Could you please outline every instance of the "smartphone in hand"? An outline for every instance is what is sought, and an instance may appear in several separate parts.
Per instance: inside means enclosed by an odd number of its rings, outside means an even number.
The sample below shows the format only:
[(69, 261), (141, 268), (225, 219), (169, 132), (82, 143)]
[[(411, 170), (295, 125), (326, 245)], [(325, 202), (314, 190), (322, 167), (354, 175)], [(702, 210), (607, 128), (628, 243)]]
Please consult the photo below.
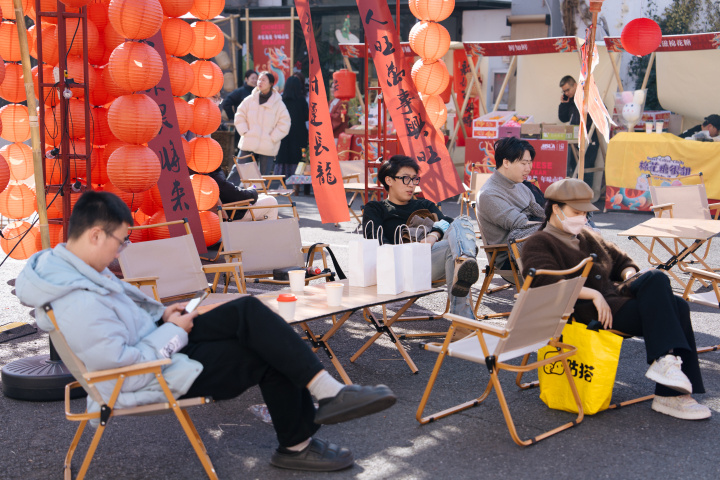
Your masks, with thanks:
[(204, 290), (206, 291), (201, 291), (195, 294), (195, 295), (188, 303), (185, 307), (182, 312), (183, 315), (193, 312), (202, 302), (204, 300), (208, 297), (210, 291)]

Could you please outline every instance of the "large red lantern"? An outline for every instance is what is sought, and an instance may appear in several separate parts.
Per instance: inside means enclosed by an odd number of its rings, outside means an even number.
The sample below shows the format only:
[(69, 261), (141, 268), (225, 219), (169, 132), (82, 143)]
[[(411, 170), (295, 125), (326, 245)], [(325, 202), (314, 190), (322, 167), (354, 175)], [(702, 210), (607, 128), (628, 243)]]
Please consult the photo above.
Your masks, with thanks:
[(109, 180), (107, 172), (107, 158), (104, 152), (105, 148), (99, 147), (93, 150), (93, 156), (96, 157), (96, 161), (92, 162), (91, 177), (93, 183), (97, 185), (102, 185), (108, 182)]
[[(43, 92), (45, 106), (55, 106), (59, 101), (60, 96), (58, 91), (56, 88), (48, 87), (44, 87)], [(39, 99), (40, 97), (38, 71), (38, 66), (35, 66), (31, 71), (34, 85), (35, 97)], [(46, 82), (53, 77), (53, 71), (54, 67), (51, 65), (43, 65), (43, 80)]]
[(85, 6), (90, 3), (91, 0), (58, 0), (60, 1), (65, 5), (68, 7), (73, 8), (79, 8)]
[(656, 22), (649, 18), (636, 18), (628, 23), (623, 29), (621, 35), (621, 40), (623, 48), (630, 54), (638, 56), (643, 56), (651, 53), (659, 47), (662, 40), (662, 32), (660, 27)]
[[(58, 224), (49, 224), (48, 227), (49, 232), (50, 248), (54, 248), (55, 246), (63, 241), (63, 229), (62, 225)], [(35, 244), (36, 251), (42, 250), (41, 236), (38, 234), (36, 237), (36, 246)]]
[(189, 24), (183, 20), (178, 18), (168, 18), (163, 23), (161, 28), (166, 54), (178, 57), (182, 57), (190, 53), (194, 40), (193, 31)]
[(6, 61), (18, 62), (21, 61), (20, 49), (18, 37), (17, 27), (14, 22), (2, 22), (0, 25), (0, 56)]
[(108, 7), (108, 17), (109, 21), (115, 30), (127, 39), (139, 40), (146, 39), (152, 36), (160, 29), (163, 19), (163, 12), (159, 0), (113, 0)]
[(192, 100), (193, 122), (191, 129), (196, 135), (210, 135), (218, 129), (222, 121), (219, 107), (211, 100), (207, 98), (198, 97)]
[(185, 100), (179, 97), (174, 97), (173, 100), (176, 111), (178, 122), (178, 129), (181, 134), (184, 134), (186, 132), (192, 127), (194, 119), (193, 112), (193, 107), (188, 104)]
[(98, 1), (93, 0), (92, 2), (87, 5), (87, 13), (88, 19), (92, 20), (99, 31), (103, 31), (106, 27), (108, 23), (108, 6), (109, 2), (103, 1), (98, 0)]
[(190, 141), (191, 156), (187, 160), (187, 164), (189, 168), (198, 173), (209, 173), (215, 170), (222, 164), (223, 156), (223, 150), (219, 143), (213, 139), (208, 137), (196, 137)]
[(426, 65), (421, 58), (414, 65), (411, 72), (412, 78), (419, 92), (428, 95), (438, 95), (444, 91), (449, 82), (449, 73), (445, 64), (441, 59), (437, 61)]
[(93, 145), (106, 145), (112, 140), (116, 138), (113, 134), (109, 126), (108, 115), (108, 109), (102, 106), (91, 109), (91, 113), (93, 124), (93, 134), (92, 141)]
[[(83, 29), (79, 18), (66, 18), (66, 28), (65, 32), (66, 40), (66, 46), (69, 55), (82, 55), (83, 51)], [(87, 23), (87, 31), (88, 51), (96, 48), (99, 37), (98, 29), (92, 21), (88, 18)]]
[(6, 160), (0, 154), (0, 192), (4, 191), (8, 184), (10, 179), (10, 169), (8, 164)]
[(451, 40), (450, 35), (445, 27), (436, 22), (419, 22), (414, 25), (409, 34), (409, 42), (412, 50), (428, 63), (439, 59), (446, 54), (449, 49)]
[(116, 97), (111, 97), (105, 85), (104, 79), (102, 75), (106, 68), (100, 68), (92, 67), (95, 72), (96, 82), (95, 80), (94, 88), (89, 91), (89, 100), (92, 105), (101, 106), (111, 102)]
[[(151, 228), (150, 227), (148, 236), (150, 240), (158, 240), (163, 239), (170, 238), (169, 230), (167, 226)], [(165, 223), (167, 222), (165, 215), (164, 210), (159, 210), (154, 214), (150, 218), (146, 223), (146, 225), (153, 225)]]
[(30, 223), (18, 221), (9, 223), (2, 231), (2, 238), (0, 240), (0, 245), (5, 253), (10, 255), (11, 258), (18, 260), (25, 260), (38, 251), (36, 244), (36, 240), (39, 236), (39, 229), (33, 228)]
[[(84, 68), (84, 62), (82, 57), (78, 56), (69, 56), (66, 58), (67, 62), (68, 77), (73, 79), (78, 83), (85, 83)], [(89, 66), (88, 69), (88, 86), (89, 90), (94, 90), (98, 82), (97, 73), (93, 67)], [(70, 88), (73, 97), (80, 98), (84, 98), (84, 87), (74, 87)], [(51, 77), (43, 80), (48, 83), (51, 82)]]
[(116, 98), (120, 96), (125, 95), (132, 93), (133, 92), (125, 88), (119, 86), (114, 80), (107, 66), (102, 69), (101, 78), (102, 83), (107, 93), (108, 99), (108, 103)]
[(120, 88), (134, 92), (147, 90), (157, 85), (162, 77), (163, 71), (163, 63), (161, 57), (154, 48), (145, 43), (133, 42), (126, 42), (116, 47), (110, 57), (108, 68), (113, 79)]
[(126, 38), (124, 37), (113, 28), (112, 24), (108, 23), (103, 32), (103, 38), (106, 49), (112, 51), (118, 46), (126, 41)]
[(149, 147), (142, 145), (129, 145), (118, 148), (110, 156), (107, 163), (107, 172), (110, 182), (118, 188), (129, 193), (140, 193), (148, 190), (157, 183), (161, 173), (160, 159)]
[(103, 187), (103, 191), (112, 193), (120, 198), (128, 207), (131, 211), (135, 211), (144, 200), (147, 192), (131, 193), (121, 190), (111, 182), (107, 182)]
[(356, 74), (346, 69), (342, 69), (333, 73), (333, 95), (336, 99), (343, 100), (349, 100), (355, 97), (356, 83)]
[(2, 132), (2, 138), (11, 142), (24, 142), (30, 138), (30, 127), (29, 123), (28, 110), (26, 106), (18, 104), (8, 104), (0, 109), (0, 121), (3, 127)]
[(152, 98), (143, 94), (132, 94), (119, 97), (110, 105), (108, 112), (108, 122), (111, 132), (120, 140), (134, 144), (141, 144), (149, 142), (158, 134), (162, 125), (162, 114), (158, 105)]
[(104, 162), (106, 163), (111, 155), (120, 147), (128, 145), (133, 145), (122, 141), (118, 139), (114, 139), (106, 145), (103, 153), (104, 157)]
[(193, 6), (194, 0), (160, 0), (164, 15), (171, 17), (179, 17), (188, 13), (190, 9)]
[(1, 84), (4, 80), (5, 76), (5, 63), (1, 61), (0, 62), (0, 82)]
[[(158, 211), (162, 209), (162, 202), (159, 191), (157, 185), (155, 185), (145, 194), (145, 198), (140, 206), (141, 211), (150, 217)], [(156, 195), (158, 200), (157, 202), (155, 199)]]
[[(54, 25), (44, 25), (42, 31), (43, 62), (52, 65), (58, 64), (59, 55), (58, 50), (56, 26)], [(30, 55), (37, 59), (37, 32), (36, 30), (37, 24), (28, 29), (28, 38)], [(48, 18), (50, 17), (44, 17), (43, 22)]]
[[(86, 137), (85, 122), (86, 117), (85, 112), (85, 105), (84, 101), (76, 98), (71, 98), (68, 102), (68, 108), (69, 122), (68, 129), (70, 138), (77, 139)], [(55, 112), (59, 114), (61, 112), (57, 111)]]
[(35, 201), (35, 192), (24, 184), (9, 184), (6, 188), (0, 195), (0, 214), (12, 219), (21, 219), (29, 217), (35, 210), (36, 206)]
[(453, 76), (451, 75), (450, 74), (448, 84), (446, 88), (440, 95), (440, 96), (445, 104), (450, 103), (452, 96)]
[(192, 69), (188, 63), (182, 59), (170, 56), (171, 57), (167, 57), (167, 66), (170, 79), (171, 89), (173, 96), (182, 96), (188, 93), (194, 84), (194, 74)]
[(17, 103), (25, 101), (27, 100), (24, 87), (24, 76), (21, 64), (9, 63), (5, 65), (6, 74), (4, 80), (0, 86), (0, 97), (1, 97), (11, 103)]
[(218, 215), (209, 211), (201, 211), (199, 214), (206, 246), (208, 247), (218, 243), (221, 239), (220, 221)]
[(199, 211), (209, 210), (217, 206), (219, 198), (219, 188), (214, 179), (206, 175), (196, 174), (191, 177), (191, 182), (197, 206)]
[[(5, 19), (10, 20), (15, 20), (16, 18), (13, 1), (11, 0), (0, 0), (0, 7), (2, 15)], [(21, 4), (23, 8), (23, 12), (27, 12), (29, 10), (34, 6), (35, 2), (32, 0), (21, 0)], [(53, 12), (55, 9), (53, 7)]]
[(426, 110), (430, 123), (437, 129), (444, 125), (447, 119), (447, 110), (445, 104), (439, 95), (423, 95), (422, 100)]
[(45, 107), (44, 116), (44, 126), (43, 130), (45, 135), (46, 147), (56, 147), (60, 145), (62, 128), (61, 121), (61, 115), (59, 107)]
[(107, 64), (112, 50), (108, 51), (105, 46), (104, 38), (99, 38), (96, 48), (88, 52), (88, 57), (90, 65), (103, 66)]
[(209, 20), (221, 14), (225, 6), (225, 0), (195, 0), (190, 10), (190, 13), (197, 18), (203, 20)]
[(190, 53), (196, 57), (202, 59), (208, 59), (216, 56), (223, 50), (224, 44), (224, 38), (222, 30), (216, 24), (206, 21), (192, 23), (193, 35), (194, 40)]
[(212, 97), (219, 93), (223, 85), (224, 81), (222, 70), (212, 61), (202, 60), (198, 60), (190, 64), (194, 74), (194, 85), (190, 92), (197, 97)]
[(415, 9), (417, 13), (416, 17), (423, 21), (441, 22), (449, 17), (453, 10), (455, 5), (455, 0), (408, 0), (415, 3)]
[(33, 175), (33, 158), (32, 149), (27, 145), (23, 143), (12, 143), (0, 148), (0, 154), (6, 160), (10, 170), (10, 178), (15, 181), (21, 181), (26, 179)]

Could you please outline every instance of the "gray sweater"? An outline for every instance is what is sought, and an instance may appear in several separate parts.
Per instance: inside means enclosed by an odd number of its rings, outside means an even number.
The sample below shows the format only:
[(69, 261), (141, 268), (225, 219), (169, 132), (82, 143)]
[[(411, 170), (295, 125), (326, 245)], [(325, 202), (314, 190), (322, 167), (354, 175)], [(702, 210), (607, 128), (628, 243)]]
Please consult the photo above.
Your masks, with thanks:
[[(519, 238), (527, 235), (516, 233), (531, 228), (525, 233), (530, 234), (532, 230), (539, 228), (540, 224), (527, 225), (530, 220), (544, 220), (544, 209), (536, 202), (532, 193), (523, 183), (516, 183), (496, 171), (479, 191), (476, 206), (481, 227), (484, 244), (507, 244), (512, 233), (513, 238)], [(500, 268), (508, 257), (507, 253), (502, 252), (497, 255), (495, 265)]]

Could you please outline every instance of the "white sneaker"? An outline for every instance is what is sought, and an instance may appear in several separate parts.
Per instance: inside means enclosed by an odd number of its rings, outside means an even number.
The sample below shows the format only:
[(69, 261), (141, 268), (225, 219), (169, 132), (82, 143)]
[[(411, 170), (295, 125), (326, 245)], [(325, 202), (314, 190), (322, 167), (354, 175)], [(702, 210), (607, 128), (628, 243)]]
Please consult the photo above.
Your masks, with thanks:
[(681, 419), (690, 420), (708, 419), (711, 415), (711, 410), (704, 405), (700, 404), (689, 395), (683, 395), (681, 396), (669, 397), (655, 396), (651, 408), (656, 411), (661, 413)]
[(678, 391), (684, 394), (692, 394), (692, 386), (690, 381), (685, 374), (681, 371), (682, 360), (678, 357), (671, 355), (665, 355), (652, 363), (645, 376), (653, 381)]

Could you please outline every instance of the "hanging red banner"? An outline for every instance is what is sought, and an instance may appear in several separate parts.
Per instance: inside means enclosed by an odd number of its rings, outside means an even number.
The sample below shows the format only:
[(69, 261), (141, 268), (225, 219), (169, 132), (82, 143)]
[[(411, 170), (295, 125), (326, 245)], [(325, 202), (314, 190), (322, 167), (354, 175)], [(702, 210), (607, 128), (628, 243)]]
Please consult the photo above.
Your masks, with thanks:
[[(660, 45), (655, 52), (689, 51), (696, 50), (714, 50), (720, 48), (720, 32), (707, 33), (663, 36)], [(620, 37), (609, 37), (605, 36), (603, 40), (609, 52), (624, 52)]]
[(292, 73), (292, 66), (290, 62), (290, 36), (291, 32), (289, 21), (256, 20), (251, 22), (252, 28), (252, 44), (254, 71), (270, 71), (276, 78), (275, 88), (281, 92), (284, 88), (285, 81)]
[[(468, 86), (472, 77), (471, 68), (466, 53), (462, 50), (453, 50), (453, 90), (455, 91), (458, 108), (462, 107)], [(478, 85), (473, 86), (474, 93), (469, 100), (462, 117), (463, 131), (466, 134), (459, 133), (456, 144), (460, 147), (465, 146), (465, 140), (472, 137), (472, 121), (476, 118), (480, 116), (479, 107), (479, 98), (477, 97)], [(477, 69), (479, 58), (473, 55), (472, 60)], [(482, 81), (478, 73), (478, 78)], [(457, 117), (454, 122), (457, 123)]]
[(405, 67), (404, 56), (387, 2), (376, 0), (356, 0), (370, 50), (388, 111), (396, 128), (399, 141), (405, 154), (417, 160), (420, 166), (422, 196), (436, 203), (464, 192), (463, 186), (445, 144), (444, 136), (428, 122), (428, 117), (412, 78), (409, 69)]
[(309, 117), (309, 149), (311, 164), (312, 183), (319, 212), (323, 223), (338, 223), (350, 220), (338, 157), (332, 129), (326, 91), (318, 55), (308, 0), (296, 0), (295, 5), (297, 9), (306, 43), (309, 57), (309, 76), (310, 94)]
[(464, 47), (468, 55), (497, 56), (508, 56), (551, 53), (573, 52), (578, 50), (578, 43), (576, 37), (557, 37), (551, 38), (524, 40), (498, 41), (492, 42), (463, 42)]

